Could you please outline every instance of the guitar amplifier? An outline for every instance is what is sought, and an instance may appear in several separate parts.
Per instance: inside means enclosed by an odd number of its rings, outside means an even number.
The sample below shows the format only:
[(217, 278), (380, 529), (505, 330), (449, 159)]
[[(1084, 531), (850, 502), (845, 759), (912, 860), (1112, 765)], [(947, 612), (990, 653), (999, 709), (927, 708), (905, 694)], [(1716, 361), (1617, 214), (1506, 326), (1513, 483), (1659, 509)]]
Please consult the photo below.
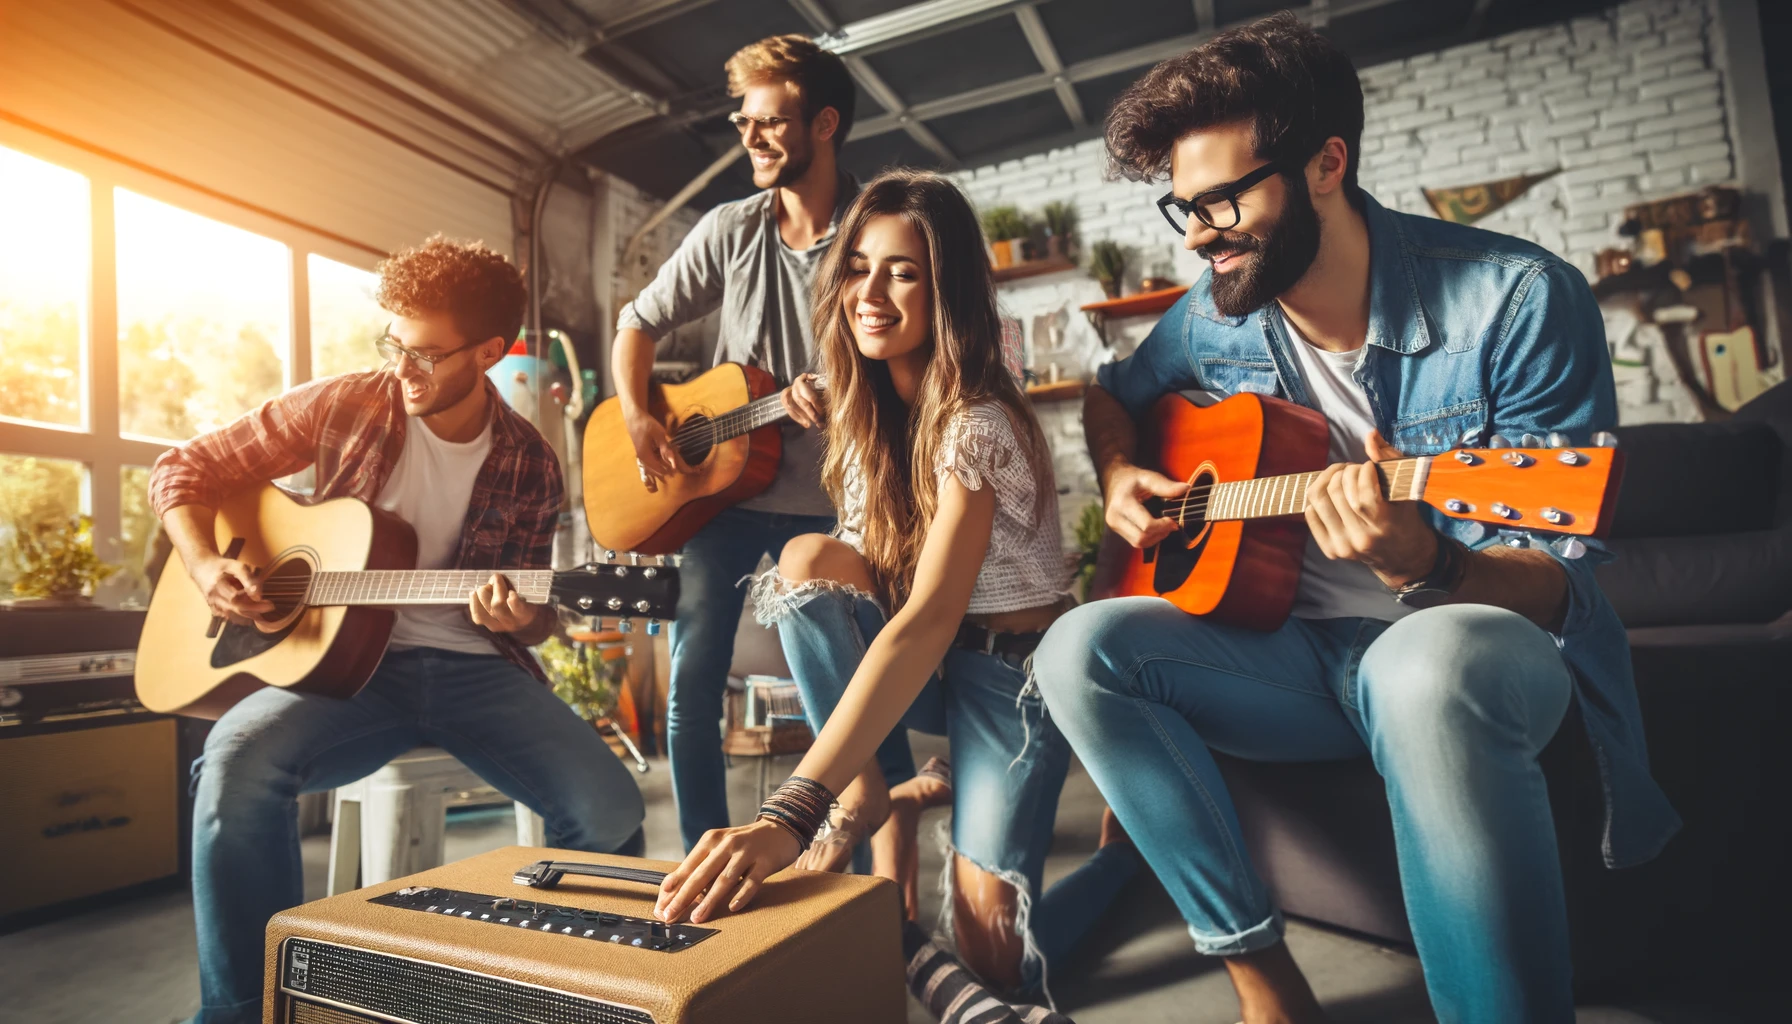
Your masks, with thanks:
[(767, 881), (748, 910), (699, 925), (662, 925), (650, 917), (659, 880), (672, 863), (534, 848), (511, 847), (298, 907), (274, 916), (267, 929), (264, 1024), (719, 1024), (742, 1021), (902, 1023), (907, 1012), (900, 941), (901, 900), (894, 884), (872, 877), (786, 870)]

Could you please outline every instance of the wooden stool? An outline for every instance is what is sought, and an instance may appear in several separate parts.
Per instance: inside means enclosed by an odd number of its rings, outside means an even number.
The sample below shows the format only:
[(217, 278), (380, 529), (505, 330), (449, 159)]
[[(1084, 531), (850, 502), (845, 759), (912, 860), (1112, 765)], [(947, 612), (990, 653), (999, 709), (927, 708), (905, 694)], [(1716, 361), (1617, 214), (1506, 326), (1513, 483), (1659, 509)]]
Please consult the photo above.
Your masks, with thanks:
[[(373, 885), (443, 865), (445, 813), (450, 805), (463, 804), (470, 795), (496, 791), (442, 748), (427, 745), (400, 756), (366, 778), (336, 790), (326, 893), (331, 896), (355, 888), (358, 868), (361, 886)], [(518, 846), (544, 846), (543, 820), (518, 801), (515, 807)]]

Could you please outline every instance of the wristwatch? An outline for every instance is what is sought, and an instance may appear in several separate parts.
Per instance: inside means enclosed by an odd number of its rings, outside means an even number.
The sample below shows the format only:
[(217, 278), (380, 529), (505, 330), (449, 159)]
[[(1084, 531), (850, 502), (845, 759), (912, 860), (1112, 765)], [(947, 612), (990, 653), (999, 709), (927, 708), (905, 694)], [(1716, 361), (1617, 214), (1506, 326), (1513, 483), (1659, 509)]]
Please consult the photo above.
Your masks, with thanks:
[(1457, 539), (1439, 533), (1437, 543), (1437, 552), (1433, 565), (1426, 575), (1396, 588), (1390, 588), (1393, 597), (1408, 608), (1423, 609), (1443, 604), (1453, 596), (1465, 577), (1470, 553), (1467, 547)]

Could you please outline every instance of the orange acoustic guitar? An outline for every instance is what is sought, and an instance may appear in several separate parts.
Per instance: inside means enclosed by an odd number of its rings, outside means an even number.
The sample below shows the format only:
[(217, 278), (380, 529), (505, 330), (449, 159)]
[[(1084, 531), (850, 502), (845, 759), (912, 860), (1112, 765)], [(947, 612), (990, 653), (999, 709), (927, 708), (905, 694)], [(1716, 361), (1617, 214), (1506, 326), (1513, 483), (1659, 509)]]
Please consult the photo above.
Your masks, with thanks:
[[(472, 591), (490, 580), (488, 570), (415, 570), (416, 534), (401, 518), (349, 497), (306, 505), (274, 486), (248, 489), (221, 502), (215, 525), (218, 550), (260, 568), (263, 597), (276, 607), (261, 624), (241, 625), (216, 620), (176, 551), (157, 582), (141, 635), (135, 681), (139, 701), (150, 710), (216, 719), (243, 697), (266, 685), (342, 698), (353, 697), (373, 674), (386, 650), (398, 605), (466, 605)], [(639, 565), (595, 563), (571, 571), (505, 570), (501, 572), (529, 604), (554, 602), (584, 615), (670, 619), (677, 604), (679, 571), (669, 565)]]
[(654, 492), (644, 487), (618, 397), (607, 399), (594, 410), (585, 430), (583, 480), (589, 530), (600, 548), (655, 554), (674, 553), (707, 522), (728, 507), (761, 493), (776, 478), (782, 453), (782, 432), (774, 425), (787, 418), (776, 379), (759, 368), (726, 362), (683, 384), (651, 384), (648, 409), (673, 438), (682, 459), (693, 471), (661, 480)]
[[(1189, 613), (1257, 630), (1276, 630), (1288, 616), (1296, 594), (1308, 532), (1304, 517), (1306, 488), (1328, 462), (1328, 425), (1320, 412), (1287, 401), (1245, 393), (1204, 408), (1175, 393), (1159, 399), (1145, 425), (1140, 463), (1191, 485), (1185, 497), (1148, 500), (1147, 507), (1181, 526), (1157, 546), (1130, 551), (1115, 592), (1128, 596), (1162, 596)], [(1602, 535), (1609, 527), (1623, 462), (1618, 450), (1607, 447), (1460, 449), (1441, 455), (1378, 462), (1384, 495), (1393, 500), (1422, 500), (1450, 516), (1499, 526), (1586, 536)]]

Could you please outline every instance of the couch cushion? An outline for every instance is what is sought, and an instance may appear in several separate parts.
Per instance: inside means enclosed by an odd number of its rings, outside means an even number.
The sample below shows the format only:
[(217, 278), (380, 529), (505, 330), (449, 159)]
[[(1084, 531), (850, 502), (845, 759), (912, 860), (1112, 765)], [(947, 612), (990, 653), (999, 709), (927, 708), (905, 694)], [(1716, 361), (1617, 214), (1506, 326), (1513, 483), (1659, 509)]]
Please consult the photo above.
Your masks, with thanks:
[(1683, 537), (1768, 529), (1774, 525), (1783, 444), (1778, 434), (1764, 422), (1725, 422), (1692, 424), (1652, 424), (1620, 428), (1617, 432), (1625, 459), (1624, 474), (1611, 534), (1613, 538)]
[(1626, 627), (1761, 623), (1775, 620), (1792, 607), (1792, 522), (1779, 528), (1690, 537), (1653, 537), (1610, 540), (1613, 560), (1595, 569), (1598, 582)]

